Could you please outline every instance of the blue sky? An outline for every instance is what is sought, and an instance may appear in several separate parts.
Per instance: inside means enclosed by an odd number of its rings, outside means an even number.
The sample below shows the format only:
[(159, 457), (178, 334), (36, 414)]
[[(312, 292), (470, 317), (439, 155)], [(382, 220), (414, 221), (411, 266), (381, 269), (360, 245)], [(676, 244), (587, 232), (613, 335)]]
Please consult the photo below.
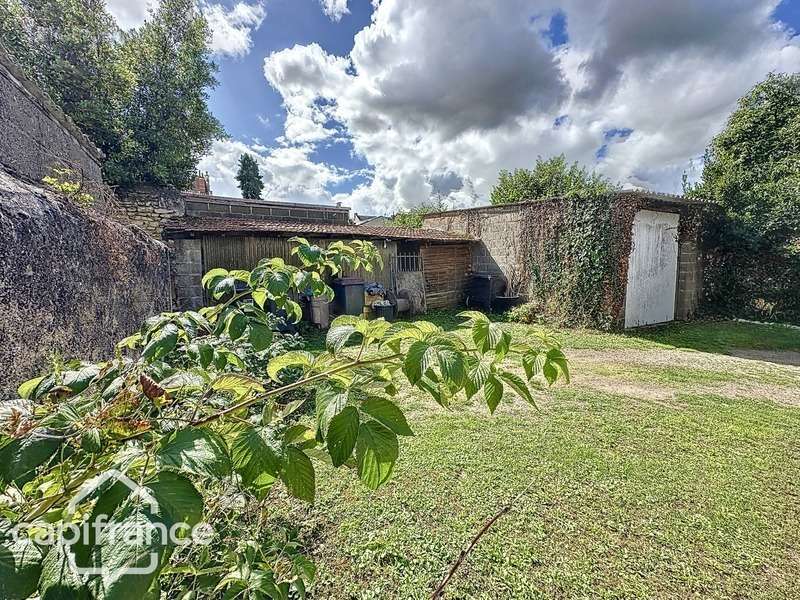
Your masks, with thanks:
[[(200, 166), (210, 173), (215, 194), (238, 195), (233, 178), (237, 156), (248, 151), (259, 161), (268, 197), (303, 202), (343, 202), (362, 212), (389, 213), (425, 202), (436, 192), (454, 207), (486, 202), (498, 169), (533, 165), (536, 157), (562, 153), (628, 186), (678, 192), (683, 173), (697, 177), (703, 150), (743, 94), (770, 71), (800, 71), (800, 0), (680, 0), (654, 4), (633, 0), (598, 0), (590, 14), (582, 0), (380, 0), (203, 0), (199, 5), (211, 24), (219, 84), (210, 94), (210, 106), (231, 137), (216, 144)], [(108, 7), (124, 27), (135, 27), (144, 17), (145, 4), (108, 0)]]

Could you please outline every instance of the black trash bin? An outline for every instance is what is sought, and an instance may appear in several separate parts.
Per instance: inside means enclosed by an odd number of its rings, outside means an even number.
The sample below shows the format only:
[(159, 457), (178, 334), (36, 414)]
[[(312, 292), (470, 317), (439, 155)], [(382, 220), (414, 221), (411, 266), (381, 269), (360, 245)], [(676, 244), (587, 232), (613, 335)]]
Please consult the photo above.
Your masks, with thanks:
[(468, 307), (482, 309), (486, 311), (491, 310), (492, 303), (505, 284), (502, 278), (489, 273), (476, 272), (472, 274), (468, 286), (466, 303)]
[(336, 314), (361, 315), (363, 311), (364, 303), (364, 282), (362, 278), (356, 277), (345, 277), (332, 280), (332, 288), (334, 292), (334, 310)]
[(388, 322), (393, 322), (395, 313), (395, 307), (390, 304), (385, 305), (373, 304), (372, 308), (375, 318), (384, 318)]

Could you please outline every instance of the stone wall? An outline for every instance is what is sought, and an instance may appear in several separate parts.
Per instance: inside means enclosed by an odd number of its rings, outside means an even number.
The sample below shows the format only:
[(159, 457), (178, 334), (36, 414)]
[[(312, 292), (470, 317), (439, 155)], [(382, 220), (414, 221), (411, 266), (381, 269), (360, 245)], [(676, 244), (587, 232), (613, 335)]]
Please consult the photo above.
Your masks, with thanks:
[(0, 170), (0, 341), (0, 398), (13, 397), (18, 383), (41, 372), (53, 354), (68, 358), (102, 359), (113, 356), (114, 343), (135, 331), (148, 316), (170, 309), (169, 263), (166, 246), (136, 228), (129, 228), (92, 211), (79, 208), (69, 201), (32, 184), (25, 183)]
[(678, 269), (678, 279), (676, 305), (676, 320), (691, 320), (698, 311), (703, 291), (703, 257), (699, 247), (699, 243), (696, 234), (679, 242)]
[(122, 220), (139, 226), (158, 238), (162, 236), (163, 224), (170, 219), (182, 217), (239, 218), (255, 219), (288, 220), (295, 222), (346, 225), (349, 221), (349, 208), (345, 207), (248, 200), (205, 195), (179, 191), (168, 188), (142, 187), (119, 193), (118, 208)]
[(74, 124), (39, 88), (26, 79), (0, 46), (0, 165), (17, 176), (30, 181), (38, 182), (51, 173), (52, 167), (68, 167), (80, 173), (89, 181), (101, 182), (100, 161), (103, 155)]

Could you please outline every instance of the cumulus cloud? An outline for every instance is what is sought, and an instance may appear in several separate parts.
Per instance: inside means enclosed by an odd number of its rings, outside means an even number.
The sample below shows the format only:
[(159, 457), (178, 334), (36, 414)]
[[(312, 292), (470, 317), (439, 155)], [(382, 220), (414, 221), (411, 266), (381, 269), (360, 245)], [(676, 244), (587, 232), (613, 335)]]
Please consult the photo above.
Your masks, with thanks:
[[(240, 57), (246, 55), (252, 47), (252, 32), (258, 29), (266, 16), (266, 11), (263, 2), (251, 3), (239, 2), (228, 8), (224, 4), (201, 1), (198, 6), (206, 18), (212, 33), (211, 49), (216, 55)], [(149, 15), (150, 11), (158, 6), (158, 0), (107, 0), (107, 9), (116, 20), (121, 29), (128, 30), (141, 26)]]
[(326, 187), (344, 181), (351, 175), (342, 170), (310, 159), (313, 148), (307, 145), (287, 147), (267, 148), (257, 143), (249, 144), (234, 140), (221, 140), (214, 142), (210, 154), (202, 159), (198, 167), (202, 171), (208, 171), (213, 194), (222, 196), (237, 197), (241, 196), (235, 180), (240, 156), (245, 153), (251, 154), (259, 165), (259, 170), (265, 185), (262, 197), (271, 200), (294, 202), (331, 203), (331, 196)]
[[(329, 54), (317, 44), (299, 45), (269, 55), (263, 64), (266, 81), (281, 95), (287, 114), (281, 148), (300, 148), (303, 168), (312, 168), (310, 147), (346, 139), (370, 167), (370, 176), (350, 193), (334, 196), (362, 211), (389, 213), (426, 202), (432, 194), (457, 207), (485, 201), (500, 168), (530, 167), (537, 157), (562, 153), (627, 185), (679, 192), (682, 172), (697, 173), (697, 161), (711, 137), (721, 128), (739, 97), (770, 71), (796, 71), (800, 65), (800, 39), (771, 17), (779, 0), (681, 0), (645, 4), (636, 0), (600, 0), (587, 12), (584, 0), (383, 0), (375, 3), (371, 24), (355, 35), (352, 51), (346, 57)], [(323, 188), (319, 198), (332, 199)], [(325, 166), (336, 178), (345, 176)]]
[(150, 10), (154, 8), (158, 5), (158, 0), (142, 0), (138, 1), (126, 0), (106, 0), (106, 7), (109, 12), (116, 20), (120, 28), (127, 31), (139, 26), (144, 22), (148, 15)]
[(245, 56), (252, 47), (251, 33), (259, 28), (266, 15), (266, 11), (262, 2), (251, 4), (239, 2), (229, 9), (221, 4), (200, 4), (201, 9), (207, 20), (212, 33), (211, 49), (215, 54), (237, 57)]
[(324, 13), (336, 22), (340, 21), (342, 17), (350, 12), (347, 5), (349, 1), (345, 0), (319, 0)]

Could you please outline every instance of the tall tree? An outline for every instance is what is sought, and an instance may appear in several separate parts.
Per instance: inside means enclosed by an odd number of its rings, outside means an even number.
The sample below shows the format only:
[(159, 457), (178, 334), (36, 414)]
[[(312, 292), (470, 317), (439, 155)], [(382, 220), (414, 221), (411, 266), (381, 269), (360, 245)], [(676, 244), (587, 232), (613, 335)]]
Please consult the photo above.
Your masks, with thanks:
[(237, 182), (243, 198), (248, 199), (261, 199), (261, 195), (264, 185), (256, 162), (252, 155), (245, 153), (240, 156), (239, 163), (239, 168), (236, 177)]
[(512, 172), (505, 170), (500, 171), (497, 183), (491, 191), (491, 204), (505, 204), (529, 200), (535, 200), (550, 197), (583, 197), (610, 192), (616, 188), (608, 179), (597, 173), (588, 171), (577, 163), (568, 164), (563, 154), (546, 160), (539, 157), (533, 169), (516, 169)]
[(210, 32), (207, 22), (197, 10), (194, 0), (163, 0), (141, 28), (126, 36), (121, 50), (125, 64), (136, 79), (129, 106), (125, 110), (125, 132), (119, 152), (107, 157), (106, 172), (112, 181), (124, 186), (140, 182), (186, 188), (190, 182), (200, 158), (210, 150), (211, 142), (224, 134), (222, 127), (207, 107), (208, 89), (216, 84), (216, 66), (211, 60), (209, 46)]
[(118, 29), (113, 18), (105, 9), (105, 0), (0, 0), (0, 42), (29, 77), (36, 82), (104, 153), (111, 154), (118, 149), (122, 126), (122, 111), (130, 93), (132, 81), (121, 62), (117, 48)]
[(754, 235), (762, 237), (765, 243), (780, 245), (800, 237), (800, 73), (790, 74), (770, 74), (766, 80), (753, 87), (738, 103), (738, 107), (731, 115), (724, 130), (714, 138), (706, 153), (702, 177), (696, 186), (688, 186), (687, 193), (718, 203), (742, 226), (750, 229)]

